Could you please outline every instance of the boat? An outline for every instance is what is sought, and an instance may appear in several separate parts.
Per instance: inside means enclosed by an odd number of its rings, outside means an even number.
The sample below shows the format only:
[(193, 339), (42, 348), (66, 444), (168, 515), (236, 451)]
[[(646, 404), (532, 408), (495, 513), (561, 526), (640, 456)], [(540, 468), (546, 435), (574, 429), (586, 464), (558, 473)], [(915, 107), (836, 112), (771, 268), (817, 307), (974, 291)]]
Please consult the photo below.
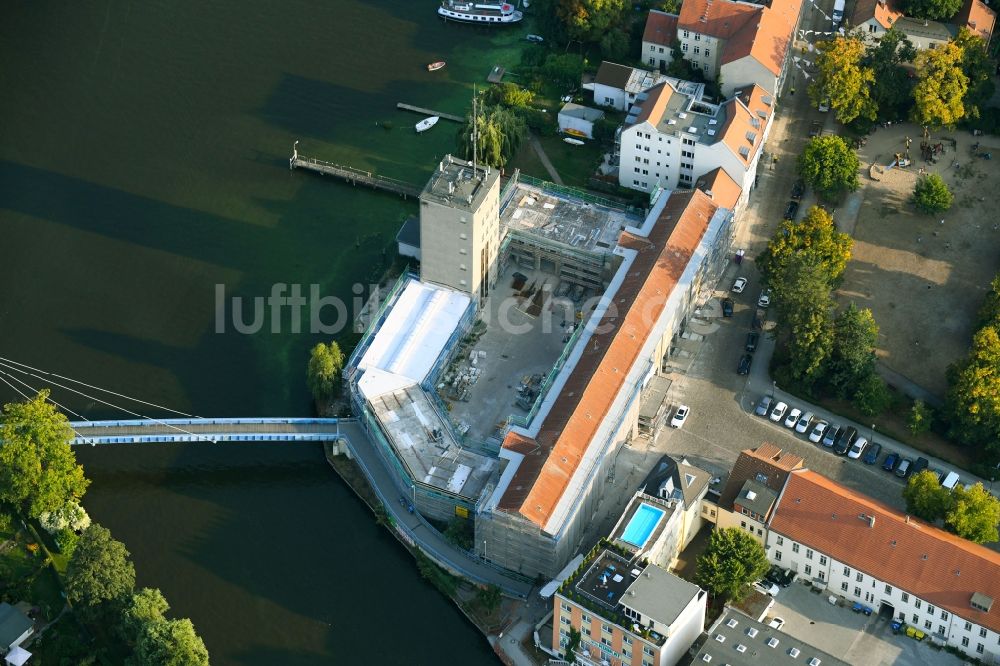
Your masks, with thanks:
[(415, 128), (417, 133), (421, 133), (428, 130), (434, 126), (441, 118), (437, 116), (433, 116), (425, 119), (416, 124)]
[(443, 0), (437, 12), (443, 19), (476, 24), (510, 24), (522, 21), (523, 13), (515, 9), (513, 5), (506, 2), (495, 4), (477, 3), (466, 0)]
[(544, 39), (542, 36), (534, 34), (528, 34), (525, 38), (527, 42), (536, 43), (543, 43)]
[(445, 67), (447, 63), (444, 61), (438, 61), (427, 65), (427, 70), (430, 72), (436, 71)]
[(570, 138), (572, 137), (567, 137), (562, 140), (565, 142), (572, 145), (583, 145), (586, 143), (580, 139)]
[(587, 134), (580, 130), (573, 128), (566, 128), (564, 131), (565, 133), (578, 138), (589, 138)]

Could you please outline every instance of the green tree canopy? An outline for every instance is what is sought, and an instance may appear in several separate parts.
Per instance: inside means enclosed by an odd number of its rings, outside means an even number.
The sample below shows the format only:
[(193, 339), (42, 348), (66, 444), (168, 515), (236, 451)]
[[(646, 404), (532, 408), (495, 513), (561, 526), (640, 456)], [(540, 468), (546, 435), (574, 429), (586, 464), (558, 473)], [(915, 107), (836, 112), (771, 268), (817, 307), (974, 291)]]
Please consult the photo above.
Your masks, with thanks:
[(534, 99), (534, 93), (515, 84), (510, 82), (501, 82), (501, 83), (490, 87), (484, 92), (483, 97), (484, 101), (488, 104), (495, 105), (501, 105), (510, 108), (528, 107)]
[(334, 340), (327, 344), (320, 343), (312, 348), (307, 370), (307, 383), (315, 400), (320, 401), (328, 400), (339, 393), (342, 370), (345, 360), (339, 346)]
[(857, 189), (859, 182), (858, 172), (860, 165), (857, 155), (840, 136), (820, 136), (810, 140), (798, 161), (799, 173), (816, 191), (827, 197), (833, 197), (845, 192)]
[(571, 53), (551, 53), (545, 59), (541, 71), (546, 80), (564, 88), (576, 87), (580, 85), (584, 66), (584, 62), (581, 56)]
[(877, 40), (868, 45), (863, 62), (875, 74), (870, 95), (878, 107), (878, 116), (884, 119), (895, 120), (905, 117), (913, 103), (912, 89), (913, 85), (907, 71), (902, 63), (912, 62), (916, 55), (916, 51), (912, 44), (900, 30), (892, 27)]
[(956, 486), (952, 492), (953, 496), (950, 509), (945, 517), (945, 524), (959, 536), (980, 544), (1000, 540), (998, 533), (998, 524), (1000, 524), (1000, 501), (983, 487), (981, 482), (970, 487)]
[(135, 645), (149, 624), (166, 621), (165, 615), (170, 606), (158, 588), (144, 588), (131, 595), (122, 612), (120, 632), (129, 645)]
[(904, 5), (904, 12), (907, 16), (915, 18), (923, 18), (936, 20), (940, 19), (942, 20), (949, 19), (955, 15), (962, 7), (962, 0), (905, 0)]
[(953, 43), (962, 51), (961, 67), (968, 80), (968, 87), (963, 102), (966, 119), (980, 118), (980, 109), (984, 107), (994, 95), (995, 87), (992, 78), (994, 63), (990, 60), (985, 41), (966, 27), (962, 25)]
[(624, 0), (556, 0), (555, 5), (556, 14), (565, 26), (567, 35), (570, 39), (587, 43), (599, 43), (606, 33), (623, 25), (630, 5)]
[(951, 501), (951, 494), (940, 485), (937, 475), (929, 470), (924, 470), (912, 476), (903, 490), (903, 497), (906, 502), (907, 512), (932, 523), (943, 518), (950, 507)]
[(209, 662), (209, 654), (203, 641), (197, 634), (191, 621), (186, 619), (160, 621), (146, 624), (145, 629), (138, 639), (133, 656), (129, 662), (131, 666), (207, 666)]
[(769, 283), (775, 284), (784, 281), (783, 275), (790, 259), (794, 257), (802, 257), (821, 266), (827, 274), (828, 281), (832, 286), (841, 277), (850, 259), (854, 241), (848, 234), (837, 232), (832, 216), (825, 209), (813, 205), (807, 212), (801, 221), (797, 223), (785, 220), (779, 226), (764, 252), (756, 260), (758, 268)]
[(473, 151), (472, 130), (472, 122), (476, 123), (477, 131), (476, 144), (477, 160), (480, 164), (501, 169), (516, 153), (527, 131), (526, 122), (521, 116), (511, 110), (497, 106), (479, 109), (475, 121), (470, 117), (460, 133), (460, 148), (467, 159), (471, 159)]
[(848, 307), (840, 312), (834, 321), (833, 347), (831, 356), (825, 376), (827, 381), (834, 387), (840, 397), (846, 397), (848, 391), (858, 386), (863, 378), (874, 372), (875, 358), (875, 350), (879, 329), (870, 310), (861, 310), (852, 302)]
[(918, 435), (928, 431), (931, 427), (933, 415), (930, 407), (921, 400), (915, 400), (911, 409), (908, 421), (908, 427), (912, 435)]
[(743, 596), (749, 584), (760, 579), (770, 568), (763, 546), (746, 532), (735, 528), (717, 529), (711, 533), (707, 548), (698, 559), (695, 577), (696, 582), (715, 596), (736, 600)]
[(83, 534), (78, 543), (67, 568), (65, 587), (69, 601), (89, 607), (95, 607), (105, 602), (123, 600), (132, 593), (135, 583), (135, 569), (129, 558), (129, 553), (122, 543), (113, 539), (109, 530), (94, 522)]
[(833, 333), (832, 318), (833, 304), (827, 271), (816, 262), (807, 257), (794, 256), (789, 261), (780, 281), (771, 282), (779, 315), (778, 330), (787, 336), (787, 349), (789, 357), (789, 370), (795, 379), (810, 384), (820, 377), (833, 348)]
[(912, 114), (914, 122), (921, 125), (937, 127), (944, 126), (949, 127), (954, 125), (966, 116), (964, 101), (968, 88), (969, 79), (963, 71), (963, 50), (952, 41), (934, 48), (921, 50), (917, 55), (914, 63), (917, 71), (917, 83), (913, 92), (915, 103)]
[(816, 62), (818, 71), (816, 79), (808, 88), (810, 98), (814, 105), (818, 105), (824, 98), (829, 98), (831, 107), (835, 112), (838, 121), (844, 124), (849, 123), (860, 117), (873, 121), (877, 115), (877, 105), (870, 95), (875, 79), (873, 71), (863, 64), (865, 45), (859, 37), (851, 35), (818, 42), (817, 47), (819, 52)]
[(953, 202), (953, 196), (942, 178), (937, 174), (933, 173), (919, 177), (915, 185), (913, 200), (918, 209), (925, 213), (932, 214), (943, 212), (949, 209)]
[(987, 295), (977, 314), (978, 323), (978, 327), (990, 326), (1000, 329), (1000, 273), (993, 278), (990, 284), (990, 290)]
[(988, 326), (981, 329), (975, 334), (969, 355), (949, 368), (949, 387), (946, 403), (952, 426), (952, 435), (966, 444), (978, 444), (995, 443), (1000, 437), (1000, 336), (995, 328)]
[(478, 600), (483, 606), (487, 612), (491, 613), (499, 607), (502, 600), (502, 593), (500, 588), (495, 585), (490, 585), (478, 588), (476, 595)]
[(8, 502), (27, 512), (30, 517), (37, 517), (46, 512), (54, 512), (82, 498), (89, 483), (69, 444), (74, 435), (66, 418), (47, 401), (49, 391), (43, 390), (27, 401), (6, 404), (0, 414), (0, 473), (0, 501)]
[(880, 414), (890, 407), (892, 403), (892, 396), (885, 381), (876, 372), (872, 371), (864, 375), (858, 380), (857, 385), (853, 392), (852, 403), (861, 413), (867, 416), (875, 416)]

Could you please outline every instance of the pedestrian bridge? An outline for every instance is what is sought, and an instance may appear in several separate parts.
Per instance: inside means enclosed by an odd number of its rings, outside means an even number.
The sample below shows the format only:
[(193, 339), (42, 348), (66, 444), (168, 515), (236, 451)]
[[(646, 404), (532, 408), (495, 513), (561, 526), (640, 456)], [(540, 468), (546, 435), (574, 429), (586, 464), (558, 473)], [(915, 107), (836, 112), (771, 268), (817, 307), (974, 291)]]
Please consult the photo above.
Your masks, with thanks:
[(78, 421), (69, 423), (76, 434), (70, 445), (129, 444), (187, 442), (201, 442), (208, 443), (261, 441), (274, 442), (313, 442), (332, 441), (340, 438), (340, 419), (332, 418), (187, 418), (183, 419), (149, 419), (94, 421)]

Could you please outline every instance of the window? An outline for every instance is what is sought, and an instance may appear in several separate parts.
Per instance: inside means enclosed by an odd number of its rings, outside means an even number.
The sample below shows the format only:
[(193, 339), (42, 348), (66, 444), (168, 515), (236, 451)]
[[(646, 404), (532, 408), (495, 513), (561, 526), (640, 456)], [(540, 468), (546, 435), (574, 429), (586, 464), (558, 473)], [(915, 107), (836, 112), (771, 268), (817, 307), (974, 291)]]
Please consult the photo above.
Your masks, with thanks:
[(695, 42), (696, 41), (700, 41), (702, 36), (701, 34), (696, 33), (694, 37)]
[(846, 581), (841, 583), (841, 590), (845, 592), (847, 592), (849, 588), (849, 584)]
[(904, 603), (909, 601), (909, 594), (904, 592), (903, 594), (902, 592), (901, 598)]
[(654, 45), (650, 45), (650, 50), (651, 52), (655, 52), (656, 47)]
[(623, 647), (621, 651), (623, 657), (627, 658), (631, 658), (631, 653), (629, 649), (624, 647)]
[(640, 168), (636, 167), (634, 169), (635, 174), (636, 173), (640, 173)]
[(776, 541), (776, 545), (781, 546), (783, 545), (783, 537), (779, 536), (777, 536)]
[(591, 631), (589, 627), (583, 626), (585, 627), (581, 627), (581, 633), (589, 637), (591, 635)]
[(987, 634), (987, 630), (984, 628), (980, 628), (979, 632), (979, 636), (985, 638)]
[(825, 555), (821, 555), (819, 559), (820, 566), (821, 565), (826, 565), (827, 563), (827, 558)]
[(709, 68), (708, 63), (704, 63), (702, 69), (707, 72)]
[(920, 609), (922, 605), (922, 601), (920, 599), (916, 599), (914, 602), (914, 604), (915, 608)]
[(610, 626), (606, 624), (602, 624), (602, 631), (610, 634), (612, 630)]
[(845, 577), (849, 577), (851, 573), (851, 569), (849, 567), (845, 566), (843, 570), (843, 574)]
[(861, 572), (857, 572), (856, 575), (856, 581), (859, 582), (863, 582), (863, 578), (864, 578), (863, 574)]
[(886, 584), (885, 586), (885, 590), (886, 594), (892, 594), (893, 589), (890, 585)]
[(794, 553), (798, 553), (799, 551), (799, 544), (797, 543), (793, 543), (792, 546), (792, 552)]
[(700, 54), (700, 46), (698, 46), (696, 45), (693, 50), (694, 54)]
[(966, 621), (964, 625), (965, 631), (970, 631), (972, 630), (972, 626), (971, 622)]
[(781, 551), (775, 551), (774, 557), (776, 562), (777, 561), (781, 561), (782, 557), (782, 555)]
[(611, 645), (611, 640), (607, 638), (602, 636), (601, 639), (601, 643), (610, 647)]
[(664, 48), (662, 47), (659, 48), (659, 53), (664, 53)]
[(571, 606), (565, 602), (561, 602), (560, 606), (563, 611), (571, 611)]
[(810, 575), (812, 574), (812, 570), (811, 565), (806, 565), (804, 569), (804, 571), (806, 575)]
[(710, 49), (706, 48), (704, 52), (705, 56), (708, 57), (710, 56)]
[(949, 618), (949, 613), (943, 610), (941, 610), (940, 616), (942, 620), (947, 621)]
[(684, 38), (688, 38), (689, 36), (689, 32), (688, 30), (684, 30), (683, 32), (683, 36)]
[(806, 559), (811, 560), (813, 559), (813, 554), (814, 554), (813, 550), (807, 548), (806, 553)]
[(984, 653), (984, 644), (980, 643), (978, 644), (977, 645), (976, 652), (980, 654)]
[(582, 613), (582, 617), (581, 618), (582, 622), (588, 623), (591, 622), (592, 618), (586, 613)]
[(623, 644), (627, 645), (631, 645), (632, 643), (632, 639), (627, 635), (623, 635), (623, 639), (622, 640)]
[(961, 645), (964, 647), (968, 647), (969, 643), (969, 638), (967, 637), (963, 637), (961, 641)]
[(641, 185), (640, 184), (638, 180), (633, 180), (633, 185), (637, 186)]
[(919, 618), (918, 615), (914, 614), (912, 616), (912, 624), (916, 624), (915, 625), (919, 622)]
[(854, 596), (859, 597), (861, 596), (861, 588), (859, 587), (855, 587), (854, 590)]
[(932, 623), (930, 620), (926, 620), (924, 624), (925, 629), (929, 631), (930, 630), (932, 629)]
[(647, 655), (653, 656), (655, 654), (653, 649), (649, 647), (644, 645), (643, 648), (643, 653)]
[(688, 50), (688, 45), (687, 43), (683, 43), (681, 48), (683, 52), (687, 52)]
[(571, 620), (570, 618), (566, 616), (562, 616), (559, 621), (563, 624), (571, 624)]
[(818, 576), (821, 581), (825, 581), (825, 572), (823, 571), (819, 571), (818, 574)]
[(644, 169), (642, 171), (642, 175), (648, 175), (648, 170)]
[(740, 526), (741, 524), (741, 529), (745, 529), (747, 528), (747, 524), (746, 521), (741, 521)]
[(943, 636), (946, 632), (946, 629), (945, 625), (940, 625), (939, 624), (937, 633)]
[(928, 604), (927, 610), (928, 614), (933, 615), (935, 611), (935, 607), (932, 605)]

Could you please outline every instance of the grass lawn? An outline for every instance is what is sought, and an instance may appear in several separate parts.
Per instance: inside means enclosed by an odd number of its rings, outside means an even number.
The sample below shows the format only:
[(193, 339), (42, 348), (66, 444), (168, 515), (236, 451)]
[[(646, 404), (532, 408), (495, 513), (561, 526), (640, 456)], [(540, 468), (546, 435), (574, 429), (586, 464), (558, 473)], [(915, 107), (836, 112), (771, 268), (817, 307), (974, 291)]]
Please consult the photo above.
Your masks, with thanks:
[[(604, 152), (596, 141), (587, 141), (582, 147), (564, 143), (562, 135), (547, 137), (538, 137), (543, 149), (562, 179), (565, 185), (580, 188), (586, 188), (590, 176), (594, 174)], [(524, 174), (548, 181), (553, 181), (527, 139), (507, 168), (507, 172), (518, 167)]]

